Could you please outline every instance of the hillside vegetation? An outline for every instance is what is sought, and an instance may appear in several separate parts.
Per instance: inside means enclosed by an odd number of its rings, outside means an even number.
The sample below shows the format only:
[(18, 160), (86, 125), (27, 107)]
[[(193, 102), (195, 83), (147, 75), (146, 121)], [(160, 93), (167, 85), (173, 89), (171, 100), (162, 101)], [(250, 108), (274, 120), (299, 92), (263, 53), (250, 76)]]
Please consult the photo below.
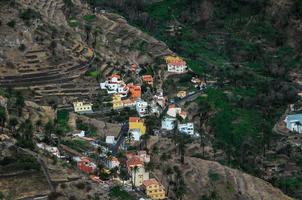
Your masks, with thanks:
[[(301, 38), (299, 27), (302, 23), (301, 14), (301, 0), (282, 0), (278, 1), (262, 0), (249, 1), (239, 0), (219, 0), (215, 1), (207, 0), (172, 0), (152, 1), (116, 0), (108, 1), (96, 0), (90, 2), (92, 6), (108, 9), (120, 13), (127, 18), (129, 22), (165, 42), (169, 48), (187, 60), (191, 69), (196, 73), (210, 79), (217, 79), (221, 86), (208, 91), (208, 97), (197, 99), (200, 106), (200, 112), (208, 112), (210, 108), (212, 114), (208, 123), (211, 132), (215, 136), (214, 148), (223, 150), (227, 155), (227, 159), (220, 161), (231, 166), (243, 169), (252, 174), (260, 176), (256, 164), (257, 157), (265, 155), (266, 151), (270, 149), (276, 137), (272, 131), (273, 126), (284, 111), (287, 105), (296, 101), (300, 86), (291, 80), (291, 73), (301, 71)], [(270, 181), (279, 186), (284, 184), (291, 188), (291, 179)], [(302, 183), (295, 181), (293, 188), (300, 188)], [(289, 193), (295, 193), (293, 189), (285, 190)]]

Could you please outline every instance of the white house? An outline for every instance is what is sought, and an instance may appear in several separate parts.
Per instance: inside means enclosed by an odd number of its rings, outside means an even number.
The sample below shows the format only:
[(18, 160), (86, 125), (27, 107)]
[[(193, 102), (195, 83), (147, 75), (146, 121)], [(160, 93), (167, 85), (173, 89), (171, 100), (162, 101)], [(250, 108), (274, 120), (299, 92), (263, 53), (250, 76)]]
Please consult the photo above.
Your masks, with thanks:
[(115, 138), (114, 136), (106, 136), (106, 141), (105, 139), (106, 143), (107, 144), (115, 144), (116, 143)]
[(162, 125), (161, 128), (165, 130), (168, 130), (169, 131), (174, 129), (175, 127), (176, 118), (166, 117), (162, 120), (161, 125)]
[(178, 124), (178, 130), (182, 133), (187, 134), (192, 136), (195, 135), (194, 128), (194, 124), (192, 123), (187, 123), (183, 124)]
[(293, 115), (289, 115), (285, 118), (284, 122), (286, 123), (286, 127), (291, 131), (298, 132), (298, 133), (302, 133), (302, 114), (295, 114)]
[(43, 143), (37, 143), (36, 146), (41, 149), (52, 154), (53, 155), (59, 158), (63, 158), (64, 157), (60, 155), (60, 152), (58, 148), (57, 147), (53, 147)]
[(79, 138), (85, 137), (85, 131), (81, 130), (82, 131), (75, 131), (72, 136), (75, 137), (81, 137)]
[(167, 114), (168, 115), (171, 117), (175, 117), (174, 118), (178, 115), (182, 117), (184, 120), (187, 116), (187, 113), (183, 111), (182, 110), (180, 107), (176, 107), (173, 103), (172, 105), (170, 105), (168, 109)]
[(107, 80), (105, 82), (101, 83), (100, 84), (101, 89), (106, 89), (108, 94), (114, 94), (118, 93), (119, 94), (123, 97), (126, 97), (129, 91), (129, 87), (122, 81), (120, 75), (116, 74), (114, 74), (107, 78)]
[(79, 102), (75, 102), (73, 103), (74, 109), (74, 111), (81, 114), (82, 113), (89, 113), (93, 112), (92, 108), (93, 104), (89, 103)]
[(173, 60), (167, 63), (168, 71), (168, 72), (173, 73), (177, 73), (179, 74), (188, 72), (188, 68), (186, 63), (185, 61), (180, 59), (175, 59), (177, 60)]
[(141, 133), (139, 129), (130, 129), (129, 131), (129, 135), (131, 135), (132, 139), (135, 141), (140, 141), (140, 138), (142, 134)]
[(136, 109), (140, 117), (143, 117), (147, 115), (148, 111), (148, 103), (140, 99), (137, 101), (136, 102)]

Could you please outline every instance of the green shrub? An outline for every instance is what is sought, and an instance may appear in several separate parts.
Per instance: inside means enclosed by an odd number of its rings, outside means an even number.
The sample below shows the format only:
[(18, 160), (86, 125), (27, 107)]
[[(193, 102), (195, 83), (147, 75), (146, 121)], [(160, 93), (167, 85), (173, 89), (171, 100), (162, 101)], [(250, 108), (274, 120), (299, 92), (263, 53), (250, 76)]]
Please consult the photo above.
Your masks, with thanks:
[(25, 21), (28, 21), (34, 19), (41, 19), (41, 16), (39, 12), (37, 12), (34, 10), (30, 8), (27, 9), (21, 12), (22, 13), (18, 16)]
[(16, 24), (16, 21), (14, 20), (12, 20), (7, 23), (7, 24), (9, 27), (14, 28)]
[(212, 171), (209, 171), (208, 174), (209, 177), (212, 182), (216, 182), (220, 180), (220, 175), (219, 174)]
[(114, 197), (120, 200), (135, 200), (135, 198), (133, 197), (127, 192), (121, 189), (121, 188), (117, 186), (110, 189), (110, 196), (113, 197)]

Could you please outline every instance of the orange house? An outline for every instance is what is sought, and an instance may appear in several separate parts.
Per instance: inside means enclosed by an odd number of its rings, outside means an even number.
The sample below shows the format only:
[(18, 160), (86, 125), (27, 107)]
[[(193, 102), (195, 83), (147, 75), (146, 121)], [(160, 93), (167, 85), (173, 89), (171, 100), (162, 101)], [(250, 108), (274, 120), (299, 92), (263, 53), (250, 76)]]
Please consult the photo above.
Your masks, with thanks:
[(130, 93), (132, 98), (140, 98), (141, 96), (141, 87), (139, 86), (137, 86), (132, 83), (127, 85), (129, 88)]

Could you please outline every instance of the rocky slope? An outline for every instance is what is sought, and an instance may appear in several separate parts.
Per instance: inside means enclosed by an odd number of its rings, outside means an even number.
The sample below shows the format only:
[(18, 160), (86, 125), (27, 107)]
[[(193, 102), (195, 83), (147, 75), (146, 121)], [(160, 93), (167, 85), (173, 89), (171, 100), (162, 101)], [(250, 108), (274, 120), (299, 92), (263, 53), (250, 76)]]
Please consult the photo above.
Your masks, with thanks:
[(269, 183), (263, 180), (242, 172), (222, 165), (217, 162), (204, 160), (202, 159), (185, 156), (185, 160), (184, 164), (181, 164), (177, 152), (177, 148), (167, 139), (163, 139), (153, 145), (158, 147), (158, 149), (161, 154), (171, 155), (171, 159), (166, 160), (155, 158), (155, 165), (159, 167), (154, 172), (154, 174), (158, 179), (163, 181), (164, 185), (169, 191), (169, 197), (173, 198), (177, 197), (177, 189), (178, 185), (184, 185), (186, 191), (183, 199), (198, 200), (205, 198), (212, 199), (235, 200), (235, 199), (244, 200), (291, 200), (292, 198), (284, 194), (278, 189), (274, 187)]
[[(209, 161), (203, 160), (196, 158), (185, 158), (186, 162), (184, 166), (178, 165), (180, 170), (184, 172), (182, 174), (187, 191), (183, 199), (199, 200), (203, 196), (209, 197), (214, 194), (217, 196), (217, 199), (230, 200), (260, 200), (258, 199), (267, 200), (289, 200), (293, 199), (285, 195), (278, 189), (273, 187), (271, 184), (260, 179), (252, 176), (219, 164), (220, 163)], [(168, 163), (172, 166), (175, 161), (172, 161)]]

